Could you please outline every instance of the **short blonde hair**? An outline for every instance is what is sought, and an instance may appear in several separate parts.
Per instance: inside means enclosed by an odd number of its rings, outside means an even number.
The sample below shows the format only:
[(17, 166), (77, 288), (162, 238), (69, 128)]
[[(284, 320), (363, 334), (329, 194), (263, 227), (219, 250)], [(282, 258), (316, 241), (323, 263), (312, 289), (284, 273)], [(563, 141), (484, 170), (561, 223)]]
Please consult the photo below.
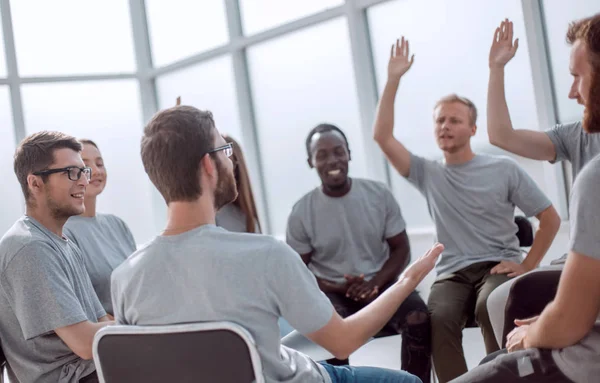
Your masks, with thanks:
[(444, 97), (437, 101), (435, 105), (434, 110), (438, 108), (440, 105), (450, 103), (461, 103), (469, 108), (470, 119), (470, 123), (475, 126), (478, 114), (477, 109), (473, 102), (467, 98), (459, 96), (456, 94), (451, 94)]

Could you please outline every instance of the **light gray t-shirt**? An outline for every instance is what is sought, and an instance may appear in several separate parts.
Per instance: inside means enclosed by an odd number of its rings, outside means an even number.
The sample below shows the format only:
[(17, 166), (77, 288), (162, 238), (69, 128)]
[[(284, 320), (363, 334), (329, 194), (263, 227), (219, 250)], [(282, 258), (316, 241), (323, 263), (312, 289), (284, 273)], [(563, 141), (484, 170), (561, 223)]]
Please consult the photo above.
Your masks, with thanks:
[[(597, 197), (600, 189), (600, 156), (597, 156), (585, 166), (574, 184), (571, 197), (570, 214), (570, 240), (569, 247), (571, 251), (600, 260), (600, 202)], [(600, 316), (592, 331), (581, 341), (576, 345), (559, 350), (553, 350), (553, 356), (560, 370), (568, 377), (576, 383), (586, 383), (598, 381), (600, 376)]]
[[(222, 227), (227, 230), (233, 232), (242, 233), (246, 233), (246, 216), (242, 210), (236, 205), (232, 203), (229, 203), (221, 208), (217, 213), (216, 218), (216, 222), (217, 226)], [(258, 223), (255, 219), (255, 233), (260, 233)]]
[(58, 336), (53, 330), (84, 321), (96, 322), (106, 314), (95, 293), (84, 265), (81, 252), (73, 242), (55, 235), (33, 218), (24, 216), (13, 225), (0, 241), (0, 337), (6, 359), (20, 382), (74, 383), (96, 370), (93, 361), (80, 359)]
[(313, 252), (309, 268), (317, 277), (339, 283), (345, 282), (344, 275), (357, 275), (364, 274), (366, 280), (373, 278), (389, 258), (389, 247), (386, 240), (403, 232), (406, 226), (401, 213), (400, 207), (387, 187), (382, 183), (365, 179), (353, 178), (350, 191), (342, 197), (329, 197), (318, 187), (301, 198), (294, 206), (288, 220), (286, 239), (287, 243), (300, 254), (307, 254)]
[(94, 217), (88, 217), (76, 216), (69, 218), (62, 233), (74, 242), (82, 251), (86, 269), (89, 275), (96, 293), (107, 313), (113, 314), (110, 290), (110, 279), (112, 271), (136, 250), (136, 244), (132, 234), (126, 224), (119, 218), (111, 214), (98, 214)]
[(458, 165), (446, 165), (440, 162), (428, 160), (411, 154), (410, 173), (408, 179), (426, 198), (430, 215), (435, 223), (437, 240), (444, 245), (445, 249), (436, 267), (438, 275), (451, 273), (478, 262), (507, 260), (521, 263), (522, 258), (516, 233), (518, 228), (514, 221), (515, 206), (519, 207), (528, 217), (534, 216), (551, 206), (551, 202), (544, 194), (529, 175), (512, 159), (502, 156), (477, 155), (469, 162)]
[(600, 153), (600, 135), (587, 133), (583, 129), (582, 123), (580, 121), (572, 123), (564, 124), (559, 124), (550, 129), (546, 133), (554, 144), (556, 155), (554, 162), (558, 162), (566, 160), (571, 161), (573, 179), (574, 180), (583, 167), (592, 159)]
[(230, 232), (212, 225), (205, 225), (177, 236), (159, 236), (136, 252), (114, 271), (112, 277), (112, 290), (116, 321), (121, 324), (142, 325), (162, 325), (214, 321), (232, 321), (242, 326), (252, 334), (260, 354), (266, 381), (294, 383), (331, 382), (326, 370), (305, 355), (281, 345), (277, 318), (284, 317), (295, 329), (304, 334), (314, 332), (325, 326), (333, 315), (333, 307), (325, 295), (319, 290), (316, 280), (299, 257), (289, 246), (271, 237), (262, 235)]

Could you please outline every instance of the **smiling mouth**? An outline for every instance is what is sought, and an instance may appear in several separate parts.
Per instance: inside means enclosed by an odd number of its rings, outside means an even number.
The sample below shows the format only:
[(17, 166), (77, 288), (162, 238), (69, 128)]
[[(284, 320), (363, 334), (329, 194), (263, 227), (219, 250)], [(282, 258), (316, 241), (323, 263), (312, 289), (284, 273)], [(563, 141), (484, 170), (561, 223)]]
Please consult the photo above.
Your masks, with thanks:
[(71, 194), (72, 197), (78, 199), (82, 199), (84, 198), (84, 194), (83, 192), (81, 193), (75, 193)]
[(341, 172), (340, 168), (335, 170), (331, 170), (326, 173), (331, 176), (336, 176), (340, 174)]

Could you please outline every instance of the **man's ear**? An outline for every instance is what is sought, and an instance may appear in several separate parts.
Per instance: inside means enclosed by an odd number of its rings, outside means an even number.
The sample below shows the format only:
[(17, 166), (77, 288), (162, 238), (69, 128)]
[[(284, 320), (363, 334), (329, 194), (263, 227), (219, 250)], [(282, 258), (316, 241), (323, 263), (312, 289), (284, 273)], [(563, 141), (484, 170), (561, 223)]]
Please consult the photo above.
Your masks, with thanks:
[(206, 154), (201, 160), (200, 165), (198, 171), (200, 172), (204, 169), (205, 174), (210, 175), (208, 176), (212, 177), (215, 175), (216, 171), (216, 167), (214, 162), (210, 156), (210, 154)]
[(312, 162), (312, 160), (309, 156), (309, 158), (307, 158), (307, 162), (308, 166), (312, 169), (314, 168), (314, 166)]
[(27, 177), (27, 181), (28, 187), (32, 193), (38, 191), (42, 188), (43, 184), (41, 177), (33, 175), (34, 174), (29, 174)]
[(477, 131), (477, 126), (476, 124), (472, 126), (471, 129), (471, 136), (475, 136), (475, 135)]

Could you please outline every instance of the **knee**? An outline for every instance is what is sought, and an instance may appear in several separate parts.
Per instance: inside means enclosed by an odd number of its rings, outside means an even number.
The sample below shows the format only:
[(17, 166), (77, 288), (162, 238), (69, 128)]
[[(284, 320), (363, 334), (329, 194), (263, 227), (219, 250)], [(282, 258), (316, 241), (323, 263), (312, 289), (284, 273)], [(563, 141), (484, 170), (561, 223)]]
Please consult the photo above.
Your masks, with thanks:
[(430, 316), (428, 312), (427, 311), (419, 310), (414, 310), (416, 311), (411, 311), (406, 317), (406, 322), (408, 326), (412, 326), (428, 324), (430, 323)]
[(434, 308), (430, 310), (429, 317), (432, 333), (443, 333), (453, 332), (461, 333), (463, 325), (461, 322), (463, 317), (462, 313), (457, 313), (456, 309), (452, 307), (440, 305), (438, 305)]

